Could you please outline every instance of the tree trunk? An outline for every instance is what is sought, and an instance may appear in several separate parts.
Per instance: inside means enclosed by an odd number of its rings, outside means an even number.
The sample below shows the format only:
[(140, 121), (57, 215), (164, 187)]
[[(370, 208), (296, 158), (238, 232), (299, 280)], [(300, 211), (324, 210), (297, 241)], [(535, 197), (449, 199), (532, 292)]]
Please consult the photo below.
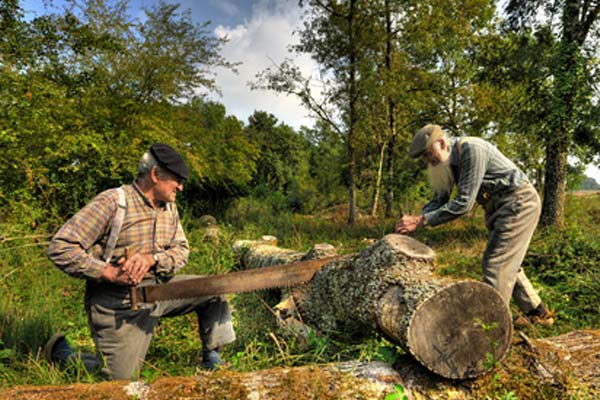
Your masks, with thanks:
[(543, 194), (544, 186), (543, 181), (544, 183), (544, 170), (542, 166), (540, 166), (535, 169), (535, 174), (536, 178), (535, 187), (537, 191), (540, 195)]
[(394, 189), (396, 184), (395, 180), (394, 161), (394, 153), (396, 141), (396, 135), (395, 118), (393, 115), (395, 108), (394, 104), (390, 101), (388, 108), (390, 113), (389, 122), (390, 136), (386, 147), (387, 151), (387, 156), (385, 157), (386, 163), (386, 175), (385, 186), (386, 190), (385, 199), (385, 216), (389, 218), (394, 216)]
[(564, 142), (565, 138), (559, 136), (567, 134), (564, 132), (555, 132), (556, 137), (549, 139), (546, 150), (546, 162), (542, 211), (540, 221), (540, 226), (549, 226), (564, 227), (564, 203), (566, 180), (567, 152), (565, 144), (559, 144), (555, 142)]
[(557, 62), (554, 73), (554, 102), (549, 122), (549, 132), (546, 142), (546, 162), (543, 205), (540, 221), (541, 226), (549, 226), (564, 227), (564, 202), (567, 172), (567, 158), (572, 141), (575, 122), (574, 104), (576, 100), (580, 79), (579, 75), (582, 68), (581, 48), (590, 27), (580, 23), (580, 18), (595, 20), (598, 9), (594, 6), (596, 15), (587, 15), (592, 11), (585, 6), (580, 10), (581, 2), (574, 0), (568, 0), (563, 3), (562, 22), (562, 35)]
[(376, 177), (371, 210), (370, 215), (374, 217), (376, 216), (378, 207), (378, 201), (379, 197), (382, 178), (383, 166), (385, 155), (385, 150), (386, 148), (385, 143), (382, 143), (380, 148), (379, 157), (378, 168)]
[[(492, 367), (493, 361), (502, 359), (508, 349), (512, 333), (512, 320), (507, 305), (493, 288), (480, 282), (447, 280), (433, 275), (434, 251), (410, 237), (399, 235), (388, 235), (359, 254), (332, 261), (323, 267), (307, 285), (294, 296), (294, 302), (303, 320), (321, 331), (359, 337), (376, 330), (403, 348), (428, 369), (442, 376), (459, 379), (473, 377), (484, 373)], [(303, 258), (301, 254), (270, 246), (258, 246), (247, 251), (245, 258), (255, 265), (268, 266), (271, 259), (281, 263), (285, 256), (290, 262)]]
[[(356, 218), (356, 185), (355, 181), (356, 169), (356, 165), (354, 148), (350, 145), (348, 145), (349, 157), (350, 157), (349, 168), (349, 183), (348, 192), (349, 198), (348, 219), (348, 223), (351, 227), (355, 224)], [(348, 141), (349, 140), (352, 135), (349, 135)]]
[(356, 219), (356, 155), (355, 146), (356, 124), (357, 119), (356, 112), (357, 90), (357, 66), (358, 60), (357, 55), (355, 31), (356, 6), (357, 0), (350, 0), (350, 9), (347, 18), (348, 23), (349, 47), (349, 57), (348, 98), (349, 103), (348, 106), (348, 134), (347, 143), (349, 162), (349, 209), (348, 224), (353, 226)]
[[(385, 217), (390, 217), (394, 216), (393, 210), (394, 202), (395, 172), (394, 174), (394, 154), (397, 134), (395, 117), (396, 107), (395, 103), (391, 97), (388, 97), (388, 110), (387, 108), (389, 136), (387, 147), (386, 168), (386, 178), (385, 185), (386, 189), (385, 202), (386, 206), (385, 211)], [(393, 34), (391, 14), (389, 0), (385, 0), (386, 26), (386, 45), (385, 64), (388, 75), (391, 75), (392, 67), (392, 56), (393, 48), (392, 44)]]

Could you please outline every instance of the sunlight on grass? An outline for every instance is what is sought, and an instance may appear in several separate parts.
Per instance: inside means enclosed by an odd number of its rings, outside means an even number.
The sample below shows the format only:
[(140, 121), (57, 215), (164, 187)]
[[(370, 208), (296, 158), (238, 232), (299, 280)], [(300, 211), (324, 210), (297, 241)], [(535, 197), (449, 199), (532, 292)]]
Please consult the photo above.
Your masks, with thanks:
[[(93, 347), (83, 307), (84, 282), (65, 275), (47, 261), (40, 246), (7, 251), (0, 261), (0, 387), (18, 384), (53, 384), (73, 382), (98, 382), (100, 377), (88, 376), (77, 366), (64, 370), (48, 365), (40, 352), (45, 340), (56, 330), (62, 330), (74, 346), (93, 352)], [(523, 265), (543, 300), (558, 313), (557, 323), (552, 328), (543, 328), (527, 333), (534, 337), (558, 334), (573, 330), (600, 326), (600, 243), (600, 197), (569, 197), (567, 203), (567, 227), (564, 231), (538, 229)], [(393, 230), (394, 219), (362, 217), (354, 227), (346, 226), (344, 212), (312, 216), (296, 215), (288, 213), (251, 215), (247, 213), (232, 213), (226, 221), (220, 224), (218, 237), (208, 238), (203, 228), (193, 227), (187, 230), (192, 250), (188, 266), (181, 272), (200, 274), (218, 274), (236, 269), (237, 261), (231, 248), (236, 239), (257, 239), (266, 234), (277, 236), (281, 247), (305, 251), (316, 243), (329, 242), (342, 254), (357, 252)], [(358, 342), (314, 334), (305, 340), (285, 333), (278, 328), (270, 308), (279, 301), (277, 290), (229, 295), (238, 340), (223, 349), (222, 353), (230, 368), (239, 371), (249, 371), (278, 366), (292, 366), (354, 359), (394, 361), (402, 351), (375, 334)], [(414, 235), (437, 252), (436, 262), (438, 274), (460, 279), (481, 279), (481, 258), (486, 245), (487, 232), (483, 224), (483, 211), (479, 208), (470, 216), (443, 226), (423, 230)], [(198, 371), (201, 347), (197, 332), (197, 322), (194, 316), (162, 320), (157, 329), (141, 376), (148, 380), (171, 375), (191, 375)], [(9, 229), (18, 237), (17, 227)], [(0, 250), (9, 245), (0, 243)]]

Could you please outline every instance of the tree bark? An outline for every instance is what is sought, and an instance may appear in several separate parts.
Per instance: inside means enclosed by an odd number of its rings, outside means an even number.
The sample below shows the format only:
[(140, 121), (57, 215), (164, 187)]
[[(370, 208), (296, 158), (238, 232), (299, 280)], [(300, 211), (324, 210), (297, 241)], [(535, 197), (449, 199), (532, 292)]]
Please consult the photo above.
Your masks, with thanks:
[[(543, 202), (540, 223), (541, 226), (549, 226), (564, 227), (564, 203), (566, 180), (567, 152), (565, 144), (549, 143), (546, 149), (546, 161)], [(558, 131), (555, 138), (549, 139), (553, 142), (563, 141), (567, 138), (561, 137), (567, 133), (563, 131)]]
[(349, 206), (348, 225), (353, 226), (356, 220), (356, 154), (355, 145), (356, 125), (357, 117), (356, 113), (357, 91), (357, 65), (358, 61), (356, 45), (357, 46), (354, 29), (354, 25), (356, 16), (356, 4), (357, 0), (350, 0), (350, 9), (347, 18), (348, 23), (349, 47), (349, 61), (348, 96), (349, 100), (348, 109), (348, 129), (347, 146), (349, 161)]
[[(387, 235), (383, 239), (356, 255), (339, 259), (326, 264), (302, 290), (296, 291), (294, 302), (303, 321), (321, 331), (342, 336), (360, 337), (375, 330), (403, 348), (424, 366), (441, 376), (461, 379), (480, 375), (491, 369), (493, 362), (502, 359), (508, 349), (512, 333), (512, 320), (507, 305), (493, 288), (480, 282), (443, 279), (433, 274), (434, 251), (410, 237), (399, 235)], [(255, 265), (268, 266), (272, 259), (276, 263), (301, 259), (303, 254), (270, 246), (259, 246), (248, 250), (245, 257)]]
[[(385, 216), (389, 218), (393, 216), (395, 178), (394, 165), (394, 155), (396, 140), (396, 106), (391, 96), (388, 96), (387, 103), (387, 109), (389, 136), (387, 147), (386, 168), (385, 168), (387, 177), (385, 183), (386, 190), (385, 199)], [(392, 20), (392, 13), (390, 7), (389, 0), (385, 0), (386, 29), (386, 46), (385, 63), (387, 72), (390, 76), (392, 72), (392, 58), (393, 48), (392, 41), (393, 37)]]

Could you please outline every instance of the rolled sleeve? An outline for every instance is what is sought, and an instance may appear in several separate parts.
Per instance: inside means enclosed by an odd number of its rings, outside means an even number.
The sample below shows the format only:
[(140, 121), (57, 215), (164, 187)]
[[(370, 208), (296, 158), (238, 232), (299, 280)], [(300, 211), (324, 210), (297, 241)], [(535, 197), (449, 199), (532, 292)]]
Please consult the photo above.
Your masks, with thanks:
[(46, 254), (55, 264), (59, 268), (71, 276), (78, 278), (88, 278), (96, 280), (100, 279), (102, 271), (106, 264), (103, 260), (98, 259), (97, 255), (92, 254), (93, 246), (98, 243), (105, 233), (108, 225), (112, 219), (117, 207), (116, 197), (108, 191), (100, 194), (65, 223), (52, 239)]
[(156, 273), (160, 275), (173, 275), (187, 263), (189, 255), (189, 245), (182, 227), (177, 209), (174, 206), (173, 213), (173, 222), (176, 226), (174, 230), (174, 234), (170, 242), (167, 246), (164, 246), (164, 250), (156, 253), (155, 254), (158, 261), (155, 267)]
[(450, 196), (446, 194), (444, 195), (437, 195), (429, 202), (423, 207), (422, 211), (422, 215), (424, 216), (429, 213), (438, 209), (442, 206), (447, 203), (450, 197)]

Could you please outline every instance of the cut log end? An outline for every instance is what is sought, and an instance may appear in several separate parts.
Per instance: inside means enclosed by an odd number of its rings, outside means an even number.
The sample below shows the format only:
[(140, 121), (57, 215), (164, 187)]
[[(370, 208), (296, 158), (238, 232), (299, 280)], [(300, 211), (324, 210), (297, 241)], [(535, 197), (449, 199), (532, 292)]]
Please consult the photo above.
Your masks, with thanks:
[(407, 337), (407, 345), (412, 354), (425, 366), (432, 371), (447, 378), (460, 379), (476, 377), (492, 369), (504, 356), (508, 350), (512, 335), (512, 319), (509, 309), (497, 291), (487, 284), (469, 281), (457, 283), (444, 288), (419, 306), (410, 322)]
[(401, 253), (410, 258), (413, 259), (434, 260), (435, 256), (435, 252), (431, 248), (415, 239), (408, 236), (397, 234), (388, 234), (382, 240), (389, 246), (397, 252)]

